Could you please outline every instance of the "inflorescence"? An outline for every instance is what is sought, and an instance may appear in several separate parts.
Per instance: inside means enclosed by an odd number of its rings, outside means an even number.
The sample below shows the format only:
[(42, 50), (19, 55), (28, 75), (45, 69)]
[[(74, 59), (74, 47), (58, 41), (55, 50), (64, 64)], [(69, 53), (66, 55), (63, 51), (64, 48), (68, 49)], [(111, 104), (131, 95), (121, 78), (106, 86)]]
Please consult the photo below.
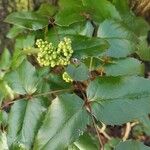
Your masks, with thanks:
[(60, 65), (65, 66), (69, 64), (70, 64), (70, 59), (72, 55), (73, 51), (71, 44), (71, 39), (66, 37), (61, 41), (59, 42), (61, 43), (59, 43), (57, 48), (54, 47), (53, 44), (46, 41), (41, 40), (43, 39), (38, 39), (36, 42), (36, 44), (39, 49), (39, 51), (37, 55), (37, 60), (41, 66), (48, 66), (55, 67), (56, 65)]
[(69, 82), (73, 82), (72, 78), (71, 78), (67, 72), (64, 72), (62, 76), (64, 81), (65, 81), (69, 83)]

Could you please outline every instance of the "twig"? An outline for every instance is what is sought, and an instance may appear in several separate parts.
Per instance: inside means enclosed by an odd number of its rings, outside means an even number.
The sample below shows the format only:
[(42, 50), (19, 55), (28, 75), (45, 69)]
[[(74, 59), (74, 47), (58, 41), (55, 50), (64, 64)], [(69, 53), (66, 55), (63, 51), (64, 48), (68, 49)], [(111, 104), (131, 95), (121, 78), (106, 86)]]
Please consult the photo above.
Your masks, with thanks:
[(126, 141), (128, 138), (130, 134), (132, 127), (133, 127), (139, 123), (140, 122), (135, 122), (131, 123), (129, 121), (126, 125), (126, 128), (125, 133), (122, 139), (124, 141)]
[(104, 150), (104, 147), (99, 133), (98, 126), (97, 126), (95, 121), (93, 115), (91, 114), (92, 121), (96, 132), (98, 137), (100, 146), (100, 150)]
[(26, 95), (26, 96), (22, 98), (18, 98), (12, 101), (10, 101), (7, 103), (5, 103), (2, 107), (1, 105), (1, 109), (3, 109), (7, 106), (10, 105), (19, 100), (22, 100), (29, 99), (29, 97), (31, 98), (35, 98), (41, 96), (48, 95), (56, 93), (68, 91), (72, 91), (72, 89), (61, 89), (63, 90), (58, 90), (46, 92), (33, 95), (29, 96), (29, 95)]
[(102, 123), (102, 128), (99, 128), (99, 126), (97, 126), (99, 133), (103, 134), (108, 140), (111, 140), (111, 137), (105, 132), (106, 126), (106, 125)]

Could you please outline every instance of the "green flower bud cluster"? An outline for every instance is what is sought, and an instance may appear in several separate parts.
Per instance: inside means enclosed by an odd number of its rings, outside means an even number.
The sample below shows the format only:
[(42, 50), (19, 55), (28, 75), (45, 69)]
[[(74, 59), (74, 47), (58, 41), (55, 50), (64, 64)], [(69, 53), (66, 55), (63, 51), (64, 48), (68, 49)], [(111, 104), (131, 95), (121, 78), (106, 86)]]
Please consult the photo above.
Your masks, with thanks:
[(69, 83), (69, 82), (73, 82), (73, 80), (69, 75), (67, 72), (64, 72), (62, 76), (63, 80)]
[(64, 66), (70, 64), (70, 59), (72, 55), (73, 51), (71, 44), (71, 39), (70, 38), (66, 38), (66, 37), (62, 40), (64, 41), (62, 41), (58, 44), (57, 53), (59, 55), (59, 59), (58, 60), (57, 65), (63, 65)]
[(46, 42), (48, 41), (43, 41), (42, 39), (38, 39), (36, 42), (36, 44), (39, 49), (38, 56), (37, 54), (37, 59), (40, 65), (43, 66), (48, 66), (55, 67), (56, 65), (60, 65), (64, 66), (70, 64), (70, 59), (72, 55), (73, 51), (71, 44), (71, 40), (70, 39), (65, 37), (62, 42), (61, 40), (59, 44), (58, 43), (58, 48), (55, 48), (52, 43)]
[(46, 41), (41, 40), (43, 39), (38, 39), (36, 42), (36, 44), (39, 49), (39, 51), (37, 55), (37, 60), (41, 66), (49, 66), (53, 67), (55, 66), (56, 58), (57, 58), (56, 51), (53, 45), (51, 45), (53, 44)]

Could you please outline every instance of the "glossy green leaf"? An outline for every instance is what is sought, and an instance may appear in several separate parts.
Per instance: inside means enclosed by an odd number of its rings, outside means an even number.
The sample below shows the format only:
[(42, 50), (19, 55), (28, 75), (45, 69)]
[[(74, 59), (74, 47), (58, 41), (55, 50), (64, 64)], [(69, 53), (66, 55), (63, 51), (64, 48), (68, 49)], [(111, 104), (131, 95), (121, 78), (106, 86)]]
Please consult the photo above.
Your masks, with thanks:
[(10, 16), (9, 14), (5, 20), (5, 22), (16, 25), (17, 26), (23, 27), (31, 30), (36, 30), (41, 29), (48, 25), (48, 19), (45, 17), (34, 12), (14, 12), (10, 14)]
[(89, 121), (87, 112), (84, 109), (82, 100), (77, 96), (73, 94), (63, 94), (65, 95), (61, 95), (55, 99), (53, 101), (47, 113), (44, 121), (37, 135), (34, 146), (33, 150), (49, 150), (64, 149), (78, 138), (82, 133), (86, 127), (86, 125)]
[(144, 64), (143, 66), (142, 62), (138, 61), (137, 59), (131, 58), (125, 58), (127, 59), (122, 59), (114, 60), (113, 63), (105, 65), (104, 68), (105, 72), (107, 76), (113, 76), (128, 75), (144, 75)]
[(3, 150), (9, 150), (7, 143), (7, 141), (6, 132), (1, 132), (0, 130), (0, 149)]
[(13, 90), (15, 92), (19, 94), (28, 94), (26, 93), (30, 94), (34, 93), (36, 90), (36, 86), (37, 88), (38, 81), (36, 73), (35, 67), (32, 66), (28, 61), (24, 61), (17, 69), (6, 74), (5, 79), (8, 83), (8, 84)]
[(150, 80), (140, 77), (101, 77), (91, 82), (87, 90), (87, 92), (88, 100), (92, 102), (92, 110), (97, 119), (107, 124), (115, 125), (119, 125), (134, 120), (132, 119), (137, 119), (144, 115), (148, 114), (150, 111)]
[(131, 141), (121, 142), (116, 146), (115, 150), (150, 150), (150, 147), (146, 146), (143, 144), (137, 141), (133, 141), (129, 140)]
[(72, 147), (76, 147), (77, 150), (98, 150), (99, 145), (98, 142), (99, 141), (95, 141), (97, 140), (93, 138), (95, 137), (91, 137), (89, 134), (85, 133), (81, 136), (80, 137), (75, 143), (74, 141), (74, 143), (71, 147), (70, 145), (70, 149), (69, 147), (68, 150), (74, 150)]
[(71, 35), (73, 36), (74, 35), (81, 35), (91, 37), (93, 33), (94, 29), (92, 25), (88, 20), (87, 22), (75, 23), (69, 26), (61, 27), (57, 26), (49, 29), (47, 35), (46, 40), (50, 42), (53, 42), (57, 47), (58, 42), (59, 44), (60, 39), (64, 39), (62, 38), (67, 37)]
[(74, 23), (79, 22), (86, 20), (85, 16), (84, 15), (84, 8), (82, 4), (82, 1), (78, 0), (74, 1), (75, 0), (60, 0), (59, 2), (60, 10), (57, 14), (55, 18), (55, 23), (59, 25), (66, 26), (68, 26)]
[(43, 113), (45, 110), (46, 109), (42, 106), (42, 102), (41, 99), (37, 98), (34, 98), (30, 100), (19, 100), (14, 103), (12, 107), (9, 115), (8, 128), (8, 143), (10, 148), (15, 149), (14, 147), (25, 147), (26, 149), (30, 149), (32, 145), (34, 139), (38, 129), (40, 125), (40, 121), (43, 115)]
[(109, 45), (107, 41), (103, 39), (94, 37), (92, 38), (91, 38), (84, 36), (73, 36), (72, 39), (72, 46), (74, 51), (73, 56), (74, 57), (80, 58), (84, 58), (90, 56), (99, 56), (105, 51), (108, 49)]
[(67, 72), (71, 78), (75, 81), (83, 81), (88, 79), (89, 77), (89, 72), (87, 67), (82, 63), (77, 66), (73, 65), (69, 65), (66, 69)]
[(119, 14), (114, 5), (107, 0), (84, 0), (82, 1), (84, 6), (86, 9), (86, 13), (90, 15), (90, 18), (94, 20), (94, 21), (101, 22), (106, 19), (111, 18), (111, 19), (113, 18), (118, 19), (120, 20), (121, 18)]
[(118, 138), (113, 138), (111, 139), (104, 145), (104, 149), (107, 150), (111, 150), (115, 148), (117, 144), (122, 140)]
[(128, 29), (123, 26), (120, 22), (112, 20), (106, 20), (100, 24), (98, 31), (98, 37), (104, 38), (105, 39), (109, 42), (110, 46), (108, 50), (104, 55), (117, 58), (121, 57), (125, 57), (134, 52), (135, 48), (134, 49), (135, 39), (133, 43), (133, 37), (130, 31), (128, 31)]

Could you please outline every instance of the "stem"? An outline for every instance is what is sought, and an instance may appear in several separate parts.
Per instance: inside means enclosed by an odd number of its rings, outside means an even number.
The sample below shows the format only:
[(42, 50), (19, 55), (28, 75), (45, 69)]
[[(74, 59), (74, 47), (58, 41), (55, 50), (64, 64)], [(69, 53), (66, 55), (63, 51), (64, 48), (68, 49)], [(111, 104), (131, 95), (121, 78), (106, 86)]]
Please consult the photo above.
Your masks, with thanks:
[(126, 128), (125, 133), (122, 139), (124, 141), (126, 141), (128, 138), (130, 134), (132, 127), (133, 127), (139, 123), (140, 122), (135, 122), (131, 123), (129, 121), (126, 125)]
[(105, 132), (106, 126), (106, 125), (102, 123), (102, 128), (99, 128), (99, 126), (97, 126), (99, 133), (103, 134), (105, 137), (106, 138), (109, 140), (111, 140), (111, 137)]
[[(60, 90), (50, 91), (48, 92), (36, 94), (31, 96), (31, 98), (33, 98), (46, 95), (57, 93), (62, 92), (68, 91), (72, 91), (72, 89), (64, 89)], [(10, 105), (19, 100), (22, 100), (29, 99), (29, 95), (26, 96), (22, 98), (19, 98), (12, 101), (10, 101), (2, 106), (1, 105), (1, 109), (3, 109), (7, 106)]]
[(92, 114), (91, 115), (92, 121), (96, 132), (98, 137), (100, 146), (100, 150), (104, 150), (104, 147), (99, 133), (98, 127), (96, 123)]
[(91, 57), (90, 62), (89, 71), (92, 71), (92, 69), (93, 57)]

